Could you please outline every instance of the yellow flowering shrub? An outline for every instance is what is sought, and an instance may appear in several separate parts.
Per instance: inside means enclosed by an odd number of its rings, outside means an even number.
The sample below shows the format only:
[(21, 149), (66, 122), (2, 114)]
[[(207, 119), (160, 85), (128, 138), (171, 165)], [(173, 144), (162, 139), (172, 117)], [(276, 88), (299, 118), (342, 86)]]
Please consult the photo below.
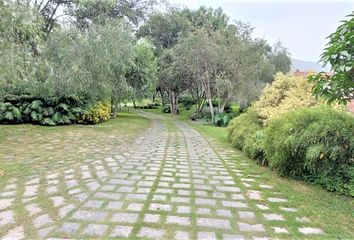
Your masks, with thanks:
[(82, 117), (82, 122), (95, 124), (106, 121), (109, 119), (110, 119), (111, 113), (111, 103), (107, 101), (108, 102), (102, 102), (100, 101), (90, 107), (89, 108), (89, 114), (84, 114)]
[(274, 82), (271, 85), (267, 85), (264, 89), (260, 98), (255, 104), (255, 110), (261, 119), (263, 119), (265, 122), (274, 117), (302, 107), (308, 107), (318, 105), (322, 103), (322, 101), (315, 99), (312, 94), (312, 85), (308, 83), (307, 79), (303, 77), (280, 73), (276, 73)]

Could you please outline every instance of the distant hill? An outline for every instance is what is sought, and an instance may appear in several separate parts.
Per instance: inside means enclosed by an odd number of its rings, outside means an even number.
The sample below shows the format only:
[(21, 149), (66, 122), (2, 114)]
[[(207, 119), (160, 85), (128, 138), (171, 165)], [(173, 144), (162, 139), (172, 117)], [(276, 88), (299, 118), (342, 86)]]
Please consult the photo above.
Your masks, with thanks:
[(314, 62), (309, 61), (305, 61), (296, 59), (291, 59), (292, 62), (291, 71), (292, 72), (296, 71), (297, 69), (301, 71), (314, 71), (318, 72), (322, 71), (326, 71), (326, 72), (330, 70), (330, 67), (328, 66), (327, 65), (324, 69), (322, 65), (322, 64)]

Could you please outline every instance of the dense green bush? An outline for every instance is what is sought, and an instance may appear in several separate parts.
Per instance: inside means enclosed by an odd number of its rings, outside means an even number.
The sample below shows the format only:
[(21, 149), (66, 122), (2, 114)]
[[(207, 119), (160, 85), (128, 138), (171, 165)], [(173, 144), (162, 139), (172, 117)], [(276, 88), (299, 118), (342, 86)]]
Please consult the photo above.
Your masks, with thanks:
[(320, 185), (330, 191), (336, 191), (354, 196), (354, 117), (345, 112), (324, 107), (315, 107), (311, 108), (305, 108), (287, 113), (271, 120), (264, 131), (264, 146), (265, 154), (271, 168), (277, 170), (280, 174), (303, 180)]
[(29, 123), (52, 126), (57, 125), (62, 125), (75, 123), (90, 124), (94, 124), (108, 120), (111, 114), (111, 103), (103, 102), (88, 103), (73, 96), (59, 99), (54, 98), (52, 99), (40, 99), (24, 95), (19, 97), (11, 95), (12, 96), (7, 96), (0, 101), (0, 124), (3, 123), (11, 124), (16, 123)]
[(190, 109), (192, 105), (196, 104), (197, 102), (197, 100), (193, 98), (193, 96), (189, 94), (183, 94), (179, 99), (179, 103), (182, 103), (184, 107)]
[(256, 132), (260, 130), (261, 130), (261, 124), (257, 114), (252, 107), (247, 110), (247, 112), (242, 114), (231, 121), (228, 127), (228, 138), (232, 145), (233, 146), (239, 149), (243, 149), (245, 145), (245, 141), (249, 138)]
[(264, 148), (264, 134), (263, 130), (261, 130), (256, 132), (251, 136), (245, 140), (244, 150), (247, 155), (248, 156), (253, 159), (257, 161), (259, 164), (264, 165), (268, 165), (268, 162), (265, 157)]

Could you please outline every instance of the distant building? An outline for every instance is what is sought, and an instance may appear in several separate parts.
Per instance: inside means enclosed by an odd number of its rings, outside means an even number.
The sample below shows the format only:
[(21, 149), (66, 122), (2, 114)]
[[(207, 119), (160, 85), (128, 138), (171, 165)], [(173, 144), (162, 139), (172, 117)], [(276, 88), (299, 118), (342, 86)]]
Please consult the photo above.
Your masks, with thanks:
[(347, 107), (348, 111), (352, 112), (354, 115), (354, 100), (351, 100), (347, 105)]
[[(305, 71), (297, 69), (293, 74), (295, 75), (293, 76), (297, 76), (306, 77), (310, 75), (318, 73), (318, 72), (311, 70), (307, 70)], [(325, 72), (324, 74), (328, 76), (332, 76), (333, 74), (333, 72)]]
[(299, 76), (306, 77), (310, 74), (308, 73), (314, 73), (311, 71), (312, 72), (306, 71), (301, 71), (298, 69), (293, 73), (295, 77), (296, 76)]
[[(314, 71), (300, 71), (298, 68), (293, 74), (294, 76), (305, 77), (309, 76), (309, 75), (317, 72)], [(350, 101), (347, 105), (347, 110), (353, 113), (354, 115), (354, 99)], [(329, 76), (333, 75), (333, 72), (327, 72), (324, 74)]]

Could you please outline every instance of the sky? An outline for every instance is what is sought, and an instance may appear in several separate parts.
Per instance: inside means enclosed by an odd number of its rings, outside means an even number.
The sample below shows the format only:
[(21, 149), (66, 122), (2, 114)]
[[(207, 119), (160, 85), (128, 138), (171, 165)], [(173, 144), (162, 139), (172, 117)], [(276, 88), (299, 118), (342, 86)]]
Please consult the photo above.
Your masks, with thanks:
[(232, 0), (168, 0), (171, 4), (185, 6), (192, 9), (196, 9), (200, 6), (204, 6), (216, 8), (220, 6), (229, 17), (231, 21), (236, 20), (241, 20), (245, 22), (249, 22), (254, 28), (254, 36), (264, 38), (271, 44), (275, 43), (279, 40), (287, 48), (290, 53), (292, 58), (308, 61), (318, 62), (320, 58), (320, 55), (327, 42), (326, 37), (336, 30), (342, 20), (349, 14), (354, 11), (354, 1), (321, 1), (317, 0), (297, 1), (273, 0), (274, 1), (260, 0), (257, 1), (253, 0), (246, 1)]

